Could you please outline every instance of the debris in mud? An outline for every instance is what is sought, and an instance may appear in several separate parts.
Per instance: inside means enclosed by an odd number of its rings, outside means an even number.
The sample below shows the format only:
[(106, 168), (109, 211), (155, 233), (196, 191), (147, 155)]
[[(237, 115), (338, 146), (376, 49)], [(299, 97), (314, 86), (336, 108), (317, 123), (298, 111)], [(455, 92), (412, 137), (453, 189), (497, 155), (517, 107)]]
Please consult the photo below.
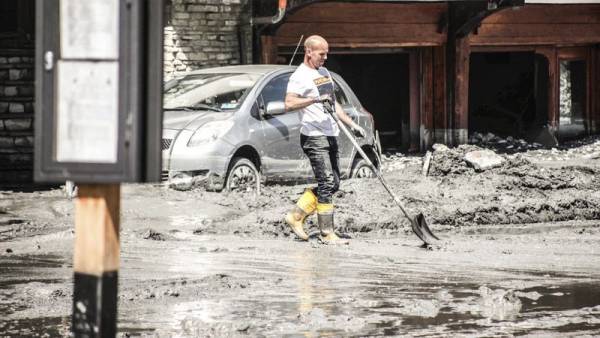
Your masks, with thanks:
[(446, 146), (446, 145), (438, 143), (437, 143), (433, 145), (432, 148), (434, 151), (443, 152), (444, 152), (450, 149)]
[(474, 172), (474, 169), (468, 166), (464, 159), (466, 153), (473, 151), (481, 151), (480, 147), (469, 145), (461, 145), (455, 148), (451, 149), (434, 145), (434, 150), (429, 170), (429, 176), (435, 176), (458, 175), (470, 172)]
[(155, 240), (158, 241), (165, 241), (166, 239), (166, 235), (163, 234), (152, 229), (148, 229), (143, 233), (142, 237), (145, 239)]
[(521, 298), (525, 298), (530, 299), (534, 301), (536, 301), (543, 296), (540, 293), (536, 291), (527, 292), (517, 291), (516, 290), (515, 295)]
[(57, 289), (53, 291), (52, 291), (49, 297), (53, 299), (64, 298), (68, 296), (71, 296), (71, 294), (61, 289)]
[(514, 320), (521, 310), (522, 306), (522, 303), (513, 290), (506, 290), (500, 289), (492, 290), (485, 286), (481, 286), (478, 291), (481, 298), (479, 300), (479, 310), (482, 316), (496, 320)]
[(464, 160), (475, 169), (475, 171), (479, 172), (500, 166), (506, 160), (490, 150), (481, 150), (479, 151), (472, 151), (465, 154)]
[(250, 324), (246, 323), (242, 323), (237, 326), (236, 331), (241, 332), (245, 332), (249, 330), (251, 326)]
[(429, 171), (430, 165), (431, 165), (432, 153), (431, 151), (427, 151), (425, 155), (423, 160), (423, 164), (421, 173), (423, 176), (427, 176)]
[(440, 301), (448, 301), (453, 299), (453, 295), (447, 290), (445, 289), (444, 289), (437, 291), (434, 295), (436, 299)]
[(6, 249), (6, 253), (11, 253), (14, 251), (12, 249), (8, 248)]
[(382, 159), (381, 172), (389, 172), (401, 170), (419, 163), (421, 162), (421, 158), (412, 156), (408, 157), (400, 153), (385, 153), (382, 155)]
[(403, 302), (401, 312), (406, 315), (413, 316), (432, 318), (436, 317), (439, 313), (440, 309), (440, 303), (436, 300), (410, 299)]
[(200, 283), (204, 285), (204, 291), (212, 292), (224, 289), (244, 289), (250, 286), (250, 283), (247, 281), (236, 281), (231, 275), (219, 273), (217, 274), (205, 277), (200, 280)]
[(179, 297), (180, 293), (171, 289), (168, 289), (165, 293), (164, 291), (164, 295), (174, 297)]
[(451, 149), (437, 144), (433, 146), (435, 150), (432, 155), (429, 173), (430, 176), (442, 176), (453, 175), (472, 174), (494, 168), (499, 168), (499, 170), (506, 170), (512, 168), (518, 168), (522, 170), (531, 169), (534, 165), (529, 161), (518, 154), (512, 156), (500, 155), (489, 149), (484, 149), (474, 145), (462, 145)]
[(600, 136), (595, 135), (587, 138), (565, 142), (558, 146), (548, 149), (543, 149), (533, 150), (526, 153), (527, 157), (547, 160), (548, 161), (565, 161), (577, 158), (587, 160), (600, 158)]
[(535, 142), (531, 143), (524, 140), (510, 136), (503, 138), (489, 132), (484, 135), (475, 131), (469, 139), (469, 143), (483, 146), (487, 148), (491, 148), (497, 151), (508, 153), (520, 152), (523, 151), (539, 149), (545, 147), (540, 143)]

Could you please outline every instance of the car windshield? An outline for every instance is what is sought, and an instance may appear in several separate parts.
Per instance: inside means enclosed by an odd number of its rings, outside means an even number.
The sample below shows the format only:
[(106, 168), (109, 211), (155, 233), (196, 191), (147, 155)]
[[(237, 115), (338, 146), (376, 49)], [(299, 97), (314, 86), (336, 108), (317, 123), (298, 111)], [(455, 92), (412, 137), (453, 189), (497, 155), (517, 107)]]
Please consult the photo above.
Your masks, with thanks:
[(205, 109), (216, 111), (225, 111), (238, 109), (247, 93), (261, 76), (256, 74), (234, 74), (220, 73), (218, 74), (202, 74), (190, 75), (177, 79), (173, 80), (166, 84), (164, 96), (164, 109), (169, 110), (191, 110), (196, 109), (200, 110)]

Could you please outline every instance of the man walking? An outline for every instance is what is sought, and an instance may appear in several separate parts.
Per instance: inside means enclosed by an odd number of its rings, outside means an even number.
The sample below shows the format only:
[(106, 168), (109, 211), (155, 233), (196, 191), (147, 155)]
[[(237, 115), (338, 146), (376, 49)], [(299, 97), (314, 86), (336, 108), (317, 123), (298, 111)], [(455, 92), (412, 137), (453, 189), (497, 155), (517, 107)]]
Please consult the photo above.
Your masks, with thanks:
[(327, 58), (328, 50), (328, 44), (324, 38), (315, 34), (307, 38), (304, 44), (305, 52), (304, 61), (291, 76), (288, 85), (285, 100), (286, 111), (299, 111), (301, 116), (301, 147), (309, 159), (317, 182), (317, 188), (307, 189), (290, 212), (286, 216), (286, 221), (296, 235), (303, 240), (308, 240), (308, 236), (304, 230), (304, 222), (308, 216), (317, 211), (320, 239), (325, 244), (348, 244), (347, 240), (340, 239), (334, 231), (334, 214), (333, 195), (339, 188), (339, 157), (337, 139), (339, 128), (333, 117), (326, 109), (333, 109), (341, 121), (349, 126), (357, 136), (365, 137), (365, 131), (351, 119), (334, 99), (334, 83), (329, 72), (323, 65)]

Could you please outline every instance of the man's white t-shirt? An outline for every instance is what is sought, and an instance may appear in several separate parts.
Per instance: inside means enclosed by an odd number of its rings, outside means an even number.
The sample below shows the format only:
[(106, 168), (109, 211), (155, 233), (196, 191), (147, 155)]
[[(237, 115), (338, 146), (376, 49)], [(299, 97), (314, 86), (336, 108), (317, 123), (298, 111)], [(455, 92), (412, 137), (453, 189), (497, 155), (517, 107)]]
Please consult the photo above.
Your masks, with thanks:
[[(316, 98), (324, 94), (330, 94), (333, 98), (333, 83), (329, 73), (323, 66), (317, 70), (313, 69), (302, 63), (291, 76), (287, 88), (287, 93), (292, 93), (301, 97)], [(300, 132), (307, 136), (338, 136), (339, 132), (339, 128), (332, 116), (325, 112), (323, 105), (320, 103), (315, 103), (299, 110), (302, 124)]]

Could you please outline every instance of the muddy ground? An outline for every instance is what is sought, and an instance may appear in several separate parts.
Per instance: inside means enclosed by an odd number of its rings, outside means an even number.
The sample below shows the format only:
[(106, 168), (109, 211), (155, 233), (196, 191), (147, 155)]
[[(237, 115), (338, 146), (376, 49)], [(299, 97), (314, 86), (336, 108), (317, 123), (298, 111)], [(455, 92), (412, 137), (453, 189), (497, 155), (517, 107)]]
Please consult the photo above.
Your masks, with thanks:
[[(307, 223), (313, 236), (309, 242), (296, 241), (283, 222), (283, 216), (306, 186), (265, 186), (259, 196), (252, 193), (216, 193), (199, 190), (177, 191), (161, 185), (122, 185), (121, 268), (119, 272), (118, 330), (120, 336), (380, 336), (509, 336), (513, 335), (564, 336), (600, 336), (600, 141), (591, 138), (559, 149), (515, 148), (501, 142), (490, 146), (504, 158), (502, 166), (478, 172), (463, 162), (464, 153), (481, 148), (471, 145), (434, 151), (428, 175), (424, 177), (422, 156), (405, 157), (397, 154), (384, 156), (383, 175), (411, 212), (422, 211), (441, 241), (426, 249), (410, 231), (409, 224), (376, 179), (344, 180), (335, 200), (337, 230), (352, 241), (349, 246), (324, 246), (316, 240), (316, 217), (311, 217)], [(73, 204), (60, 189), (28, 193), (3, 191), (0, 197), (0, 336), (57, 336), (69, 334), (72, 288)]]

